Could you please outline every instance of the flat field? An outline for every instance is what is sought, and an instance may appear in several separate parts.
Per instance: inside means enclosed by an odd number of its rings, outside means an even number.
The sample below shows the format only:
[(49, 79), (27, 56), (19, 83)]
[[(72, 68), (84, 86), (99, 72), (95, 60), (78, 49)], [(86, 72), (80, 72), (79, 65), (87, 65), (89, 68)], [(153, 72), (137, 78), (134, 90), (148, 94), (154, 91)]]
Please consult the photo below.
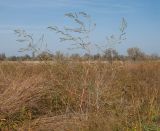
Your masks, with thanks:
[(5, 131), (19, 130), (38, 131), (160, 131), (160, 61), (130, 62), (116, 62), (112, 64), (101, 62), (82, 62), (65, 62), (61, 61), (56, 63), (47, 62), (37, 63), (35, 64), (31, 62), (6, 62), (0, 63), (0, 130)]

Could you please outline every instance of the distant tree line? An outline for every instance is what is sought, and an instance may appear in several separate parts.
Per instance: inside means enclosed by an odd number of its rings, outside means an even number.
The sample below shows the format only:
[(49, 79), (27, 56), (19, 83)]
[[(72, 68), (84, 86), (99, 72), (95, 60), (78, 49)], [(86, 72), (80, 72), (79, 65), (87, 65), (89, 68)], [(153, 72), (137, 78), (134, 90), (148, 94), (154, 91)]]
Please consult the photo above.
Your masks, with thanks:
[(100, 53), (94, 54), (90, 54), (86, 53), (83, 55), (78, 54), (66, 55), (59, 51), (55, 52), (54, 54), (46, 52), (43, 52), (36, 56), (34, 56), (34, 57), (27, 54), (23, 56), (12, 56), (8, 57), (4, 54), (6, 53), (0, 53), (0, 61), (46, 61), (63, 60), (97, 60), (110, 61), (108, 62), (115, 61), (125, 61), (129, 60), (134, 61), (154, 60), (159, 60), (160, 58), (160, 56), (157, 54), (153, 54), (149, 55), (144, 52), (140, 49), (136, 47), (132, 47), (134, 48), (128, 48), (127, 51), (127, 55), (121, 55), (114, 49), (106, 49), (103, 54), (98, 54)]

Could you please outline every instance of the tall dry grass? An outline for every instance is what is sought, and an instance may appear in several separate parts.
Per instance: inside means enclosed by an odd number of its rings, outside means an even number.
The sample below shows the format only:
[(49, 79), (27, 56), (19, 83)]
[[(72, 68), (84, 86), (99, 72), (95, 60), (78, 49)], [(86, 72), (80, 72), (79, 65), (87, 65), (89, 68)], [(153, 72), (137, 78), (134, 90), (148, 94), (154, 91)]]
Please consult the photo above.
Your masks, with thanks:
[(69, 63), (65, 62), (49, 63), (39, 63), (34, 64), (30, 63), (10, 63), (8, 62), (0, 63), (0, 129), (3, 130), (47, 130), (63, 131), (67, 130), (80, 131), (130, 131), (130, 130), (139, 131), (160, 130), (160, 66), (160, 62), (153, 62), (130, 63), (119, 63), (107, 64), (102, 62), (88, 63)]

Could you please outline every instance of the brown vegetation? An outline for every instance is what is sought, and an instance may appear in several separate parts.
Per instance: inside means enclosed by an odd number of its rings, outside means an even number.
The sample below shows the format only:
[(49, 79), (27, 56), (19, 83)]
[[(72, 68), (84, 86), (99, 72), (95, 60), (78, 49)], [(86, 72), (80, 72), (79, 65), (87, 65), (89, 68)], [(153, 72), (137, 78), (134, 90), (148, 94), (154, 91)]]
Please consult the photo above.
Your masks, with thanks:
[(160, 66), (160, 62), (149, 61), (136, 63), (116, 63), (108, 64), (100, 62), (92, 63), (69, 63), (60, 61), (56, 63), (43, 63), (39, 64), (25, 63), (13, 63), (5, 62), (0, 64), (0, 130), (40, 130), (47, 131), (51, 130), (60, 131), (117, 131), (130, 130), (141, 131), (160, 130)]

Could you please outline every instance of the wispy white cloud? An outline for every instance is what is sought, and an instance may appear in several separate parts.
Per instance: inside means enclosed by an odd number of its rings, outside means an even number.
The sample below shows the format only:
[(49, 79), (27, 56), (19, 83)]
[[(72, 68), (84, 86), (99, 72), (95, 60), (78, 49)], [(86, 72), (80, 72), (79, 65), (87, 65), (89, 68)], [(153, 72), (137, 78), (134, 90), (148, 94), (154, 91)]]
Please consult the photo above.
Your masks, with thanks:
[(130, 10), (132, 8), (131, 5), (127, 5), (126, 3), (118, 2), (118, 3), (113, 0), (112, 1), (110, 0), (77, 0), (26, 0), (28, 1), (16, 0), (12, 1), (10, 0), (6, 0), (0, 3), (1, 8), (2, 7), (17, 8), (24, 8), (22, 9), (30, 8), (54, 8), (52, 9), (61, 8), (65, 8), (65, 7), (77, 9), (78, 8), (84, 8), (94, 10), (94, 9), (99, 10), (105, 10), (103, 9), (110, 10), (116, 10), (114, 9), (121, 10)]
[(114, 0), (86, 0), (76, 1), (72, 0), (72, 5), (73, 5), (76, 7), (74, 8), (79, 7), (81, 9), (85, 9), (90, 12), (98, 13), (103, 14), (113, 14), (118, 13), (116, 14), (125, 13), (132, 13), (136, 11), (139, 7), (134, 3), (136, 2), (126, 2), (126, 0), (119, 0), (119, 2), (118, 2)]
[(125, 2), (121, 3), (123, 2), (114, 2), (110, 0), (92, 0), (94, 1), (86, 0), (76, 1), (72, 0), (71, 5), (69, 6), (74, 6), (74, 8), (80, 9), (90, 12), (101, 14), (114, 14), (118, 13), (116, 14), (125, 13), (131, 13), (135, 11), (137, 7), (135, 5), (126, 3)]
[(41, 26), (39, 25), (35, 26), (31, 25), (33, 26), (23, 25), (0, 25), (0, 33), (3, 34), (9, 34), (14, 33), (14, 30), (17, 29), (23, 29), (30, 32), (31, 30), (31, 33), (35, 31), (41, 32), (40, 31), (46, 30), (46, 26)]
[(53, 8), (64, 7), (69, 6), (69, 1), (65, 0), (29, 0), (25, 1), (19, 0), (9, 1), (11, 0), (7, 0), (0, 3), (1, 8), (2, 7), (17, 8), (24, 8), (22, 9), (31, 8)]

